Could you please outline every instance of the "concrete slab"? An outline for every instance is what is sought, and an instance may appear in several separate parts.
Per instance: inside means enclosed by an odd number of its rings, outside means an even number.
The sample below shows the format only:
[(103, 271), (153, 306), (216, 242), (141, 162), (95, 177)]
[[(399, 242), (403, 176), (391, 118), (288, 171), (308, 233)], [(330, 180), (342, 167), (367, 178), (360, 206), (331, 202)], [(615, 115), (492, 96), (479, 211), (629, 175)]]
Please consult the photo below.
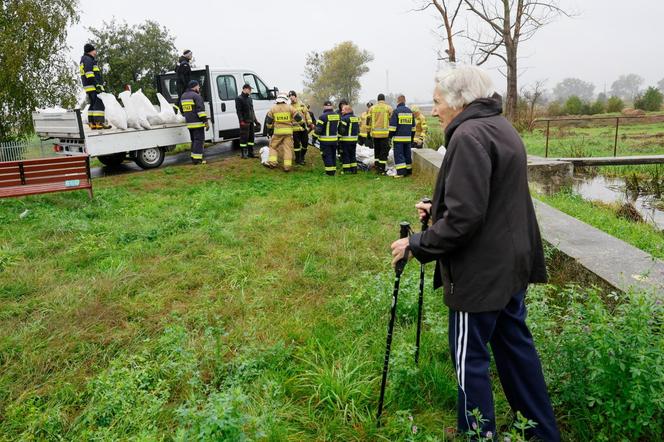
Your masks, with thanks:
[(660, 296), (664, 295), (664, 262), (635, 247), (604, 232), (580, 221), (536, 199), (535, 206), (540, 227), (544, 240), (556, 248), (561, 252), (574, 260), (611, 286), (623, 292), (634, 290), (650, 292)]
[[(650, 292), (664, 297), (664, 262), (633, 246), (535, 199), (535, 205), (543, 239), (572, 261), (607, 285), (623, 292), (634, 290)], [(572, 163), (552, 161), (532, 156), (529, 160), (529, 178), (533, 184), (533, 178), (540, 180), (559, 180), (572, 179)], [(413, 150), (414, 173), (424, 176), (433, 183), (442, 163), (443, 156), (435, 151), (426, 149)]]

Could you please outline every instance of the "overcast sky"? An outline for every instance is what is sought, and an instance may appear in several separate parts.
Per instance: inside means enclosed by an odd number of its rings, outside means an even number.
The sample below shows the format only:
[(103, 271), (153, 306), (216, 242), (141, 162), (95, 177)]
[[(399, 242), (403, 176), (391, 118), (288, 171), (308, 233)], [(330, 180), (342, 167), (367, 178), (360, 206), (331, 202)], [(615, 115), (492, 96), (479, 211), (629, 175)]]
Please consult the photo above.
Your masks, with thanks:
[[(440, 24), (433, 12), (411, 12), (418, 0), (287, 0), (199, 1), (147, 0), (115, 0), (108, 2), (81, 0), (81, 21), (68, 33), (73, 57), (78, 63), (84, 43), (88, 40), (87, 26), (98, 26), (114, 17), (134, 25), (150, 18), (169, 28), (175, 37), (178, 50), (192, 49), (198, 66), (245, 67), (255, 70), (269, 86), (277, 86), (281, 90), (302, 89), (302, 74), (306, 54), (311, 51), (323, 51), (344, 40), (351, 40), (374, 55), (369, 73), (362, 78), (362, 99), (366, 100), (386, 91), (405, 93), (411, 101), (428, 101), (431, 95), (434, 74), (439, 66), (436, 55), (440, 43), (433, 31)], [(547, 80), (546, 86), (551, 89), (563, 78), (576, 77), (595, 83), (597, 93), (606, 88), (621, 74), (636, 73), (645, 78), (647, 85), (654, 85), (664, 77), (664, 60), (661, 47), (664, 0), (560, 0), (560, 4), (577, 13), (575, 18), (561, 18), (541, 30), (536, 36), (521, 47), (521, 86), (537, 80)], [(499, 91), (505, 90), (503, 78), (493, 62), (492, 75)], [(464, 43), (459, 41), (457, 45), (463, 54)]]

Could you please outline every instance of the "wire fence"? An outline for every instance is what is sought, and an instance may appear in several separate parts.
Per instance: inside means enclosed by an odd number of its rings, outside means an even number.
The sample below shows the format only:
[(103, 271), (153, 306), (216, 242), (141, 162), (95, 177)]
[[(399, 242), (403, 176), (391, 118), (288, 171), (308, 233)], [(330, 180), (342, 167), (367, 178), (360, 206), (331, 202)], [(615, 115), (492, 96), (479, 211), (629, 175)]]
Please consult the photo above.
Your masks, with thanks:
[(0, 162), (16, 161), (39, 158), (50, 157), (55, 156), (51, 143), (45, 143), (38, 139), (31, 139), (29, 140), (0, 142)]

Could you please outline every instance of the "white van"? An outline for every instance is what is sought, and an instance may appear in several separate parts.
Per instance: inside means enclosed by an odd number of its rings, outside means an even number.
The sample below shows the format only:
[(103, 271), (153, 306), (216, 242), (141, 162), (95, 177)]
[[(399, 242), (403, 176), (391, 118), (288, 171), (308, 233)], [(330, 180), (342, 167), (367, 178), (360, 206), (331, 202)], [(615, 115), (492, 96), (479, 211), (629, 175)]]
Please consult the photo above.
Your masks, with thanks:
[[(180, 144), (190, 142), (190, 137), (186, 124), (176, 124), (156, 125), (147, 130), (126, 129), (90, 130), (82, 120), (80, 108), (61, 112), (33, 112), (33, 121), (36, 134), (43, 139), (53, 139), (56, 152), (66, 155), (85, 154), (99, 159), (103, 164), (111, 166), (119, 164), (128, 158), (135, 161), (140, 167), (147, 169), (159, 167), (165, 158), (165, 152)], [(267, 136), (265, 124), (266, 113), (274, 105), (278, 88), (268, 88), (263, 80), (251, 69), (224, 68), (214, 69), (207, 67), (192, 70), (192, 78), (201, 83), (201, 91), (210, 120), (209, 128), (206, 132), (206, 141), (215, 143), (229, 141), (239, 144), (239, 123), (235, 108), (235, 99), (241, 91), (242, 85), (249, 83), (253, 89), (252, 95), (256, 116), (260, 124), (256, 128), (256, 136)], [(157, 90), (171, 103), (177, 103), (176, 73), (170, 72), (156, 76)]]

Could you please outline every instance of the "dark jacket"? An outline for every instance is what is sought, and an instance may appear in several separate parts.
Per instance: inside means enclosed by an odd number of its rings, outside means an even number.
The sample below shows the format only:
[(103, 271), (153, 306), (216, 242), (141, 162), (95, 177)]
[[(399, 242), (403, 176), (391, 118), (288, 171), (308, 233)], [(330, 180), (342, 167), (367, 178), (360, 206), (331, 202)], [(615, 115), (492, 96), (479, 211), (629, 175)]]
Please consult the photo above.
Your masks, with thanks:
[(242, 93), (237, 97), (235, 99), (236, 110), (238, 117), (239, 121), (243, 121), (249, 124), (253, 123), (257, 121), (254, 110), (253, 101), (250, 95)]
[(315, 133), (319, 141), (323, 143), (338, 143), (338, 128), (340, 120), (340, 117), (338, 113), (331, 110), (325, 110), (316, 122)]
[(103, 92), (103, 80), (101, 71), (95, 58), (88, 54), (84, 54), (81, 59), (79, 68), (82, 84), (85, 92)]
[(188, 88), (181, 98), (181, 106), (183, 115), (187, 123), (187, 127), (190, 129), (194, 129), (203, 128), (208, 118), (205, 107), (205, 103), (200, 94)]
[(181, 56), (175, 69), (176, 75), (176, 83), (179, 95), (181, 95), (187, 90), (188, 84), (191, 79), (191, 71), (190, 62), (188, 58), (184, 56)]
[(410, 240), (411, 253), (421, 262), (438, 261), (434, 278), (434, 288), (444, 285), (445, 304), (454, 310), (468, 312), (485, 312), (503, 309), (514, 294), (526, 288), (529, 283), (546, 282), (547, 278), (543, 247), (527, 180), (527, 159), (524, 144), (511, 124), (501, 115), (502, 109), (499, 99), (480, 99), (470, 104), (450, 123), (445, 132), (447, 151), (437, 179), (432, 206), (432, 225), (426, 232), (413, 235)]
[(415, 118), (412, 111), (403, 103), (399, 103), (390, 118), (390, 125), (389, 130), (394, 142), (408, 143), (412, 142), (412, 138), (414, 137), (416, 126)]
[(357, 142), (359, 133), (359, 125), (360, 119), (352, 113), (349, 113), (342, 116), (338, 127), (339, 141), (346, 142)]

